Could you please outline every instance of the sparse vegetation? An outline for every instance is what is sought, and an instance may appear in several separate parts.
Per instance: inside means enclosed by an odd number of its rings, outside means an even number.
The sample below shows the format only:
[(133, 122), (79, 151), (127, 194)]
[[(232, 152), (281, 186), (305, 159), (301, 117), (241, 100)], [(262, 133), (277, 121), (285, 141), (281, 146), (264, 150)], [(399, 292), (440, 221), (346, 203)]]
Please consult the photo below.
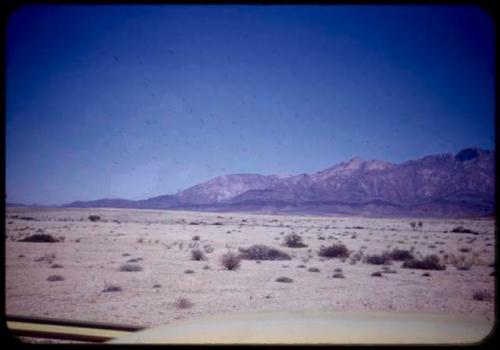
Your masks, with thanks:
[(333, 244), (333, 245), (326, 247), (321, 247), (318, 253), (319, 256), (326, 258), (346, 258), (349, 256), (349, 252), (346, 246), (342, 244)]
[(212, 253), (214, 251), (214, 247), (209, 244), (207, 244), (203, 246), (204, 251), (207, 253)]
[(95, 222), (102, 220), (100, 219), (102, 218), (98, 215), (89, 215), (88, 218), (90, 221)]
[(228, 270), (235, 270), (239, 268), (240, 267), (241, 259), (239, 256), (231, 252), (229, 252), (221, 256), (221, 264)]
[(316, 267), (312, 267), (307, 270), (310, 272), (320, 272), (320, 269)]
[(284, 245), (291, 248), (298, 248), (307, 247), (307, 244), (303, 243), (302, 238), (301, 236), (295, 233), (293, 233), (286, 235), (284, 238)]
[(475, 290), (473, 293), (473, 300), (482, 301), (492, 301), (493, 299), (493, 295), (489, 292), (486, 290)]
[(373, 277), (381, 277), (383, 276), (381, 272), (377, 271), (373, 273), (370, 275)]
[(63, 276), (59, 275), (52, 275), (48, 277), (47, 280), (52, 282), (57, 281), (63, 281), (66, 279)]
[(379, 255), (374, 254), (372, 255), (367, 255), (363, 257), (363, 262), (369, 264), (377, 265), (381, 265), (390, 264), (392, 260), (391, 255), (390, 253), (386, 252), (383, 253)]
[(54, 261), (56, 257), (55, 253), (46, 253), (44, 256), (36, 258), (35, 259), (36, 262), (46, 261), (47, 262), (50, 264)]
[(192, 274), (195, 272), (191, 269), (187, 269), (183, 272), (186, 274)]
[(143, 270), (141, 266), (132, 264), (124, 264), (120, 266), (119, 271), (126, 272), (134, 272), (141, 271)]
[(458, 227), (454, 227), (450, 232), (457, 233), (467, 233), (477, 235), (480, 233), (475, 231), (462, 227), (464, 226), (456, 226)]
[(122, 288), (120, 286), (116, 285), (106, 285), (104, 289), (102, 291), (103, 293), (116, 292), (121, 292), (122, 290)]
[(397, 273), (397, 271), (389, 268), (388, 266), (383, 266), (383, 273)]
[(178, 298), (175, 302), (174, 304), (177, 309), (186, 309), (190, 308), (194, 305), (189, 299), (185, 298)]
[(345, 277), (342, 272), (337, 272), (333, 274), (332, 277), (333, 278), (338, 278), (342, 279), (345, 278)]
[(412, 269), (433, 270), (445, 270), (445, 265), (440, 265), (439, 262), (439, 257), (436, 255), (428, 255), (421, 260), (415, 259), (409, 260), (404, 262), (402, 266), (404, 268)]
[(400, 249), (395, 248), (395, 249), (392, 250), (389, 255), (392, 260), (399, 261), (403, 261), (410, 260), (414, 258), (413, 254), (409, 251), (408, 250)]
[(19, 240), (19, 242), (37, 242), (35, 243), (42, 242), (53, 243), (60, 242), (62, 238), (57, 239), (52, 236), (53, 235), (47, 234), (34, 234)]
[(200, 236), (198, 235), (196, 235), (192, 237), (193, 242), (194, 241), (196, 241), (200, 240)]
[(291, 256), (284, 252), (274, 248), (263, 245), (254, 245), (247, 248), (239, 248), (240, 254), (240, 258), (248, 260), (291, 260)]
[(293, 281), (294, 280), (288, 277), (279, 277), (274, 280), (277, 282), (288, 283), (292, 283)]
[(57, 264), (53, 264), (49, 267), (54, 268), (63, 268), (63, 265)]
[(191, 251), (191, 260), (197, 261), (201, 261), (206, 260), (206, 258), (202, 250), (198, 249), (194, 249), (192, 250)]

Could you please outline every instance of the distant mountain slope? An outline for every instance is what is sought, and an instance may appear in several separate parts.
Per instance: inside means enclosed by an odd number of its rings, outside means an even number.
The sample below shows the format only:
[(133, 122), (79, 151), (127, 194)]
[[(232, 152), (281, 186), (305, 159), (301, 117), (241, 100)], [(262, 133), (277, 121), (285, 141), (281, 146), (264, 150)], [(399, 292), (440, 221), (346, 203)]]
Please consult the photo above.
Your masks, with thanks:
[(287, 176), (248, 174), (223, 175), (189, 188), (176, 194), (160, 196), (138, 201), (132, 201), (120, 199), (108, 199), (86, 202), (74, 202), (66, 206), (73, 207), (104, 207), (238, 211), (267, 212), (294, 212), (326, 214), (345, 214), (375, 216), (431, 216), (442, 217), (491, 215), (494, 211), (495, 167), (495, 152), (476, 148), (466, 148), (455, 155), (449, 154), (432, 155), (398, 164), (374, 160), (365, 161), (357, 157), (316, 173)]

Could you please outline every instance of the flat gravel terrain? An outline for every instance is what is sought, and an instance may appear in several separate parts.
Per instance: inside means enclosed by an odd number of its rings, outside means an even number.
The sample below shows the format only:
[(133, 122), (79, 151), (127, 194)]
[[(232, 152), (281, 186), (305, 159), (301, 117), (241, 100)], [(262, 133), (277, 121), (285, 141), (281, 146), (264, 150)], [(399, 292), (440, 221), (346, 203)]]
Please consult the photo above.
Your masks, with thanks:
[[(373, 311), (424, 312), (455, 315), (469, 315), (494, 322), (494, 274), (495, 240), (493, 219), (468, 220), (432, 219), (380, 219), (353, 217), (323, 217), (116, 209), (57, 209), (7, 208), (6, 213), (6, 314), (48, 317), (150, 326), (163, 325), (213, 315), (259, 311), (284, 311), (310, 309), (340, 311)], [(426, 270), (402, 268), (403, 261), (392, 261), (385, 265), (372, 265), (365, 260), (366, 256), (391, 251), (395, 248), (409, 250), (417, 259), (436, 254), (446, 270)], [(239, 253), (238, 248), (246, 248), (260, 243), (278, 249), (292, 256), (290, 260), (242, 260), (239, 268), (232, 271), (225, 269), (219, 259), (227, 252)], [(324, 258), (318, 255), (320, 247), (343, 243), (350, 253), (347, 258)], [(299, 234), (307, 247), (291, 248), (284, 245), (285, 237), (291, 233)], [(50, 243), (19, 241), (33, 234), (47, 234), (61, 241)], [(191, 259), (191, 250), (197, 248), (203, 251), (206, 260), (196, 261)], [(473, 233), (450, 232), (459, 225)], [(279, 276), (291, 279), (290, 283), (276, 282)], [(98, 221), (89, 220), (90, 215), (100, 216)], [(411, 221), (423, 223), (413, 228)], [(380, 277), (371, 276), (375, 272), (381, 272)]]

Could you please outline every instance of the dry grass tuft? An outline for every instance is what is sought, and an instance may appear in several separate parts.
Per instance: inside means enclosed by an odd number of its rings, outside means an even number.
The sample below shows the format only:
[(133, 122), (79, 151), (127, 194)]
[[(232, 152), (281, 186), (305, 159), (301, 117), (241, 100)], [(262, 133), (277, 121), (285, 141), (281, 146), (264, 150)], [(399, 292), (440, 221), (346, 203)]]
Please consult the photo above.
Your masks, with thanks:
[(222, 265), (228, 270), (236, 270), (240, 267), (241, 259), (238, 255), (237, 255), (233, 253), (229, 252), (221, 256), (220, 260)]

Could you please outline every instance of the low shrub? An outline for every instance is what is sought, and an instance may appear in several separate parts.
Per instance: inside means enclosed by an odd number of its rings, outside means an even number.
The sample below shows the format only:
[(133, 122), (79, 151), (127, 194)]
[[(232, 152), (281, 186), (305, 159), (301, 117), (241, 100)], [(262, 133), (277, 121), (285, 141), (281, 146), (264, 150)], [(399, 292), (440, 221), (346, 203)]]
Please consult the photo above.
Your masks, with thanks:
[(88, 219), (93, 222), (100, 221), (101, 217), (97, 215), (91, 215), (87, 217), (89, 218)]
[(115, 285), (108, 285), (101, 291), (105, 293), (112, 292), (121, 292), (122, 290), (123, 289), (119, 286)]
[(457, 270), (463, 271), (467, 271), (470, 270), (471, 265), (464, 263), (457, 263), (455, 266)]
[(409, 250), (399, 249), (396, 248), (391, 251), (389, 255), (392, 260), (399, 261), (404, 261), (413, 259), (414, 257), (413, 255)]
[(383, 273), (397, 273), (397, 271), (395, 270), (390, 269), (388, 266), (384, 266), (383, 269)]
[(304, 244), (301, 236), (295, 233), (293, 233), (286, 235), (284, 238), (284, 245), (291, 248), (298, 248), (307, 247), (307, 244)]
[(327, 258), (346, 258), (350, 255), (346, 246), (342, 244), (333, 244), (333, 245), (325, 247), (321, 247), (318, 253), (319, 256)]
[(21, 242), (44, 242), (51, 243), (60, 242), (61, 240), (62, 239), (57, 239), (52, 236), (53, 235), (47, 234), (35, 234), (28, 236), (18, 241)]
[(56, 257), (55, 253), (47, 253), (42, 257), (35, 258), (35, 260), (36, 262), (45, 261), (49, 263), (50, 265), (54, 261)]
[(392, 260), (390, 253), (385, 252), (379, 255), (373, 254), (375, 255), (367, 255), (363, 257), (363, 262), (368, 263), (366, 264), (381, 265), (389, 264)]
[(143, 270), (141, 266), (137, 265), (129, 264), (124, 264), (120, 266), (119, 270), (123, 272), (134, 272), (141, 271)]
[(206, 258), (202, 250), (198, 249), (194, 249), (192, 250), (191, 251), (191, 259), (195, 261), (201, 261), (206, 260)]
[(468, 233), (472, 234), (477, 235), (480, 233), (466, 228), (465, 228), (461, 226), (456, 226), (458, 227), (454, 227), (450, 232), (457, 233)]
[(279, 277), (274, 280), (277, 282), (288, 283), (292, 283), (293, 281), (294, 280), (288, 277)]
[(193, 274), (194, 272), (194, 271), (190, 269), (187, 269), (183, 272), (186, 274)]
[(200, 240), (200, 236), (198, 235), (196, 235), (192, 237), (193, 242), (194, 241), (196, 241)]
[(473, 293), (473, 300), (482, 301), (489, 301), (493, 300), (493, 297), (491, 293), (486, 290), (475, 290)]
[(194, 305), (189, 299), (185, 298), (179, 298), (175, 301), (174, 305), (179, 309), (186, 309), (190, 308)]
[(342, 272), (337, 272), (333, 274), (332, 277), (333, 278), (341, 278), (341, 279), (345, 278), (345, 277)]
[(404, 268), (414, 269), (431, 270), (445, 270), (445, 265), (440, 265), (439, 262), (439, 257), (436, 255), (428, 255), (421, 260), (415, 259), (409, 260), (404, 262), (402, 266)]
[(240, 267), (241, 259), (238, 255), (237, 255), (233, 253), (229, 252), (221, 256), (221, 264), (228, 270), (235, 270), (239, 268)]
[(307, 270), (310, 272), (320, 272), (320, 269), (316, 267), (312, 267)]
[(248, 248), (239, 248), (240, 254), (240, 258), (248, 260), (291, 260), (291, 257), (286, 253), (277, 249), (263, 245), (254, 245)]
[(55, 281), (63, 281), (66, 279), (62, 276), (58, 275), (52, 275), (48, 277), (47, 280), (52, 282)]
[(371, 276), (374, 277), (381, 277), (383, 276), (382, 273), (377, 271), (377, 272), (372, 273)]

